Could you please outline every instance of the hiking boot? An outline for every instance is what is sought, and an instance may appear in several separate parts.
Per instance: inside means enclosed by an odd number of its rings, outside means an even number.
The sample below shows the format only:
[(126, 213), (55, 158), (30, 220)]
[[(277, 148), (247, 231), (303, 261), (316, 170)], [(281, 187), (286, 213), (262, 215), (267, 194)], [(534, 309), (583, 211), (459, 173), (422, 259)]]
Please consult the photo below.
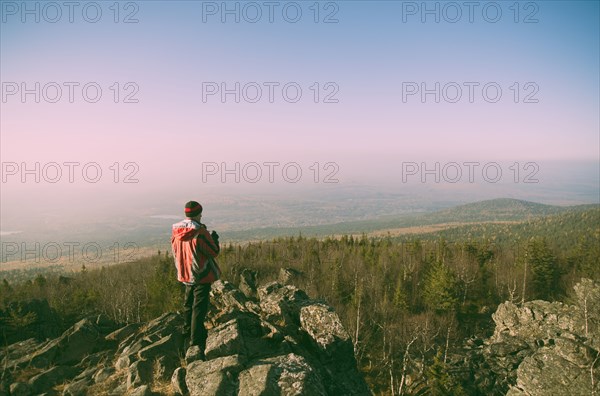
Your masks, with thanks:
[(185, 358), (186, 363), (191, 363), (191, 362), (200, 360), (202, 361), (206, 361), (204, 350), (201, 349), (200, 346), (196, 345), (191, 345), (187, 350)]

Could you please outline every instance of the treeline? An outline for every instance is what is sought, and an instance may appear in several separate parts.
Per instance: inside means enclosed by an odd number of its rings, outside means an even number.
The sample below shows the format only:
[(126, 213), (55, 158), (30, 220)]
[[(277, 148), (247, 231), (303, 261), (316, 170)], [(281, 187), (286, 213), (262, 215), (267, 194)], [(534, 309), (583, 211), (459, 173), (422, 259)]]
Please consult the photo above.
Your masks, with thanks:
[(522, 245), (524, 241), (533, 238), (545, 238), (554, 250), (569, 252), (578, 246), (593, 253), (598, 253), (600, 237), (600, 209), (596, 204), (591, 207), (584, 205), (568, 209), (561, 213), (548, 216), (536, 217), (526, 221), (499, 223), (488, 223), (482, 222), (454, 227), (432, 233), (426, 233), (408, 236), (397, 237), (393, 240), (400, 242), (409, 241), (415, 238), (425, 240), (436, 240), (441, 238), (451, 241), (482, 240), (489, 240), (498, 245)]
[[(2, 270), (0, 273), (0, 278), (12, 284), (24, 282), (29, 279), (33, 279), (39, 275), (47, 276), (52, 274), (59, 275), (65, 275), (65, 270), (63, 265), (52, 265), (36, 267), (30, 267), (27, 262), (23, 261), (21, 268), (6, 270)], [(2, 267), (2, 263), (0, 263), (0, 268)]]
[[(475, 393), (463, 376), (448, 370), (448, 363), (468, 338), (484, 338), (492, 329), (491, 314), (501, 302), (508, 300), (516, 302), (535, 299), (564, 299), (574, 283), (582, 277), (600, 280), (600, 233), (597, 227), (590, 233), (584, 227), (578, 235), (555, 235), (572, 241), (568, 249), (556, 249), (557, 240), (544, 237), (521, 238), (505, 243), (493, 238), (468, 239), (460, 241), (415, 239), (400, 242), (387, 238), (349, 237), (318, 239), (299, 237), (282, 238), (240, 246), (223, 246), (218, 261), (224, 271), (224, 279), (237, 284), (244, 268), (257, 270), (259, 284), (276, 279), (281, 268), (293, 268), (302, 274), (295, 283), (312, 297), (323, 299), (335, 308), (354, 341), (355, 355), (373, 390), (378, 394), (414, 394), (426, 391), (431, 394), (454, 394)], [(176, 279), (172, 256), (160, 252), (153, 257), (127, 264), (82, 271), (70, 277), (39, 275), (33, 280), (15, 285), (5, 280), (0, 286), (0, 323), (6, 340), (16, 338), (21, 328), (35, 321), (34, 317), (24, 318), (11, 311), (11, 302), (35, 298), (46, 299), (66, 324), (84, 315), (101, 312), (120, 323), (140, 322), (180, 308), (183, 292)]]
[[(160, 253), (154, 256), (129, 263), (89, 270), (83, 265), (80, 272), (67, 275), (48, 275), (38, 274), (33, 280), (12, 284), (4, 278), (0, 286), (0, 310), (7, 310), (13, 302), (37, 299), (47, 300), (50, 306), (59, 316), (67, 327), (81, 317), (95, 313), (103, 313), (117, 323), (130, 323), (146, 321), (165, 312), (177, 310), (179, 306), (179, 293), (183, 288), (175, 278), (175, 271), (172, 258)], [(3, 330), (10, 333), (10, 322)]]

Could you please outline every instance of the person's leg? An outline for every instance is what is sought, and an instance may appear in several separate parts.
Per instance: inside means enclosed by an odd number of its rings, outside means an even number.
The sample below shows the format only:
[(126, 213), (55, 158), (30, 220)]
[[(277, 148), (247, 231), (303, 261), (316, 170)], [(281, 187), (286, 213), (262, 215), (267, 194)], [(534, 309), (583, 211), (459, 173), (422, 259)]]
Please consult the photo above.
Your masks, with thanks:
[(192, 318), (194, 298), (194, 286), (186, 285), (185, 286), (184, 305), (183, 309), (184, 323), (183, 332), (183, 336), (191, 339), (192, 335)]
[(204, 321), (208, 310), (209, 294), (211, 288), (211, 284), (199, 284), (195, 285), (194, 294), (194, 300), (192, 318), (192, 327), (191, 331), (192, 335), (192, 345), (198, 345), (203, 353), (206, 346), (207, 333), (204, 325)]

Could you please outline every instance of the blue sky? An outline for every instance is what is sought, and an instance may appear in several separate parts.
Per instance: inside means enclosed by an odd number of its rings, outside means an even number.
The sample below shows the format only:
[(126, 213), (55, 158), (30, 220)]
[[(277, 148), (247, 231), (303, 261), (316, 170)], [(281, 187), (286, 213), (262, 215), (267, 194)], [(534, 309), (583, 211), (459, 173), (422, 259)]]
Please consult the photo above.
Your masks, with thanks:
[[(64, 197), (76, 194), (89, 200), (117, 195), (131, 198), (163, 186), (185, 191), (190, 173), (204, 161), (229, 162), (295, 161), (307, 167), (317, 161), (338, 163), (347, 181), (394, 180), (402, 161), (512, 161), (583, 160), (599, 163), (599, 19), (599, 1), (475, 2), (472, 24), (463, 2), (427, 2), (427, 7), (440, 7), (440, 23), (430, 14), (421, 22), (422, 2), (383, 1), (275, 2), (274, 22), (270, 24), (264, 2), (227, 2), (227, 6), (250, 10), (257, 4), (264, 15), (255, 23), (248, 23), (242, 13), (237, 24), (229, 14), (224, 24), (219, 17), (223, 2), (179, 1), (119, 2), (118, 24), (114, 22), (114, 1), (96, 3), (103, 13), (96, 23), (87, 22), (81, 11), (86, 5), (93, 20), (95, 8), (83, 1), (74, 12), (74, 23), (68, 22), (68, 9), (61, 8), (62, 16), (55, 24), (45, 21), (56, 17), (48, 2), (26, 2), (29, 7), (40, 7), (39, 24), (31, 13), (21, 22), (22, 2), (1, 1), (0, 32), (0, 74), (4, 90), (54, 82), (63, 87), (66, 82), (99, 84), (104, 95), (98, 103), (87, 103), (77, 88), (73, 104), (66, 100), (66, 90), (58, 103), (34, 102), (33, 96), (7, 95), (2, 102), (1, 149), (2, 162), (98, 162), (107, 175), (111, 164), (134, 162), (140, 166), (140, 182), (135, 185), (75, 183), (3, 183), (2, 195), (6, 202), (18, 202), (34, 193)], [(202, 98), (205, 84), (230, 87), (258, 83), (263, 95), (257, 104), (227, 96), (223, 104), (219, 94)], [(457, 103), (427, 95), (424, 104), (419, 94), (402, 97), (407, 83), (430, 88), (455, 84), (463, 90)], [(279, 88), (291, 82), (302, 89), (301, 101), (288, 104)], [(502, 88), (502, 98), (489, 104), (480, 89), (487, 83)], [(291, 11), (302, 9), (298, 23), (287, 22), (281, 11), (285, 7)], [(268, 102), (266, 83), (278, 84), (273, 103)], [(473, 103), (467, 101), (467, 83), (477, 84)], [(446, 20), (454, 17), (457, 4), (463, 16), (454, 24)], [(133, 91), (138, 103), (122, 103)], [(113, 102), (115, 82), (119, 93), (118, 103)], [(128, 14), (138, 23), (122, 23)], [(328, 94), (339, 103), (323, 103)], [(528, 94), (538, 103), (523, 103)], [(328, 15), (338, 23), (322, 23)], [(498, 8), (503, 13), (491, 24)], [(217, 7), (216, 15), (202, 14)], [(515, 23), (515, 3), (520, 12)], [(314, 22), (317, 7), (319, 23)], [(454, 95), (451, 86), (445, 94)]]

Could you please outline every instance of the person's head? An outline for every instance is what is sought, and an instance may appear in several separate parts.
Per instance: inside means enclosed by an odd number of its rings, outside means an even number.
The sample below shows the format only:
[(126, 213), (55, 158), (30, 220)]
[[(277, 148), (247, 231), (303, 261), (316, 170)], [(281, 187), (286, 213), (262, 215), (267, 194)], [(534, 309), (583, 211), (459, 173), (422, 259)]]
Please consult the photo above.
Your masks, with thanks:
[(199, 222), (201, 218), (203, 209), (202, 207), (198, 202), (194, 201), (190, 201), (185, 204), (185, 206), (184, 210), (186, 218), (189, 218), (195, 220)]

